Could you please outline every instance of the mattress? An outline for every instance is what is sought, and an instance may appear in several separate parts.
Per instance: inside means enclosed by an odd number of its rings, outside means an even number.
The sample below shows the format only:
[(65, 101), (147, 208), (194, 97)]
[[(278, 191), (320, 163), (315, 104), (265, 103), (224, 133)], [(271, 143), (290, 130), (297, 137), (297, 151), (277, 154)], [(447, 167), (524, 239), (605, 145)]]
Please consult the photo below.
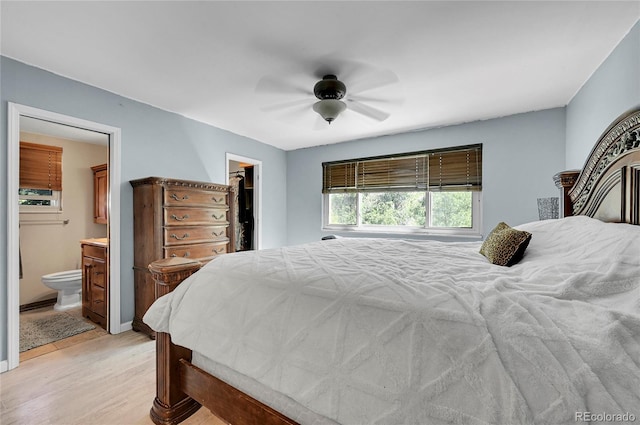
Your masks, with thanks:
[(261, 385), (318, 416), (300, 422), (316, 424), (317, 417), (343, 424), (570, 424), (583, 412), (640, 416), (640, 226), (608, 224), (582, 216), (525, 224), (519, 227), (532, 233), (532, 239), (522, 261), (509, 268), (493, 265), (478, 253), (481, 243), (452, 243), (408, 240), (343, 238), (277, 249), (238, 253), (219, 257), (181, 284), (175, 291), (157, 300), (143, 318), (154, 330), (171, 333), (172, 340)]
[(206, 356), (194, 351), (192, 354), (192, 364), (202, 369), (248, 395), (278, 411), (287, 417), (301, 424), (310, 425), (337, 425), (336, 422), (329, 419), (316, 413), (289, 397), (275, 390), (252, 378), (236, 371), (211, 359)]

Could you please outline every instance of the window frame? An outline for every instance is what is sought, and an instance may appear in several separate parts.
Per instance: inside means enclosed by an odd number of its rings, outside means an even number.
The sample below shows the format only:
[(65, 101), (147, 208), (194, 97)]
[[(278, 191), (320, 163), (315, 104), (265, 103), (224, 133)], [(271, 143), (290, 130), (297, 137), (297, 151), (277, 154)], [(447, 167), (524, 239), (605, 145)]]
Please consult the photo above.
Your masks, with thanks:
[[(19, 200), (47, 200), (51, 201), (51, 205), (27, 205), (19, 204), (19, 213), (62, 213), (62, 191), (52, 190), (52, 195), (18, 195)], [(19, 188), (22, 189), (31, 189), (29, 188)]]
[(450, 227), (435, 227), (431, 226), (431, 193), (436, 193), (433, 191), (425, 191), (425, 226), (395, 226), (373, 225), (363, 225), (361, 220), (360, 201), (362, 192), (356, 194), (356, 224), (329, 224), (330, 208), (330, 204), (329, 197), (332, 193), (324, 193), (322, 202), (323, 214), (322, 230), (327, 231), (351, 233), (397, 234), (412, 235), (459, 237), (478, 238), (482, 238), (482, 191), (471, 191), (472, 195), (472, 227), (468, 228)]
[[(457, 146), (428, 150), (326, 162), (322, 163), (323, 170), (322, 185), (322, 231), (373, 233), (457, 236), (472, 238), (482, 238), (482, 164), (483, 146), (481, 142), (473, 145)], [(368, 192), (383, 193), (408, 192), (424, 192), (425, 226), (395, 226), (362, 224), (361, 195)], [(472, 193), (472, 224), (471, 228), (432, 226), (432, 193), (451, 192), (455, 191), (468, 191)], [(329, 222), (331, 215), (331, 194), (356, 193), (356, 224), (333, 224)]]

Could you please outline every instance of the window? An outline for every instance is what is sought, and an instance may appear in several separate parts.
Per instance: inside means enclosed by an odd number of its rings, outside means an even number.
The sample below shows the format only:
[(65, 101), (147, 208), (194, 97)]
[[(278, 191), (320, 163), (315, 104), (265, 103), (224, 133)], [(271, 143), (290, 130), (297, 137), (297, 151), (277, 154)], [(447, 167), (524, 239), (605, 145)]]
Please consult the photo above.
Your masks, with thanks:
[(20, 169), (19, 202), (21, 212), (59, 212), (61, 208), (62, 174), (62, 147), (42, 145), (24, 142), (20, 142)]
[(474, 145), (446, 149), (388, 156), (323, 163), (323, 229), (328, 230), (401, 233), (422, 233), (475, 236), (480, 234), (480, 227), (482, 175), (482, 145)]

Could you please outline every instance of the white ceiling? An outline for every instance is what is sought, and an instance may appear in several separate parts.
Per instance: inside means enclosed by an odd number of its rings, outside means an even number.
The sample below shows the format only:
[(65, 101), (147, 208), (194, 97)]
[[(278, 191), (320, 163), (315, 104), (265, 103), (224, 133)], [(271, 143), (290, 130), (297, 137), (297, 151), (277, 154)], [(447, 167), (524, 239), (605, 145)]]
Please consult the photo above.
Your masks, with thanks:
[[(279, 2), (217, 1), (186, 2), (126, 1), (105, 2), (1, 1), (1, 54), (59, 74), (286, 150), (472, 121), (566, 105), (640, 17), (640, 1), (510, 1), (506, 2), (472, 1), (372, 1)], [(347, 86), (347, 101), (358, 96), (366, 105), (391, 114), (385, 121), (372, 120), (348, 108), (330, 127), (313, 111), (313, 85), (325, 73), (335, 73)]]

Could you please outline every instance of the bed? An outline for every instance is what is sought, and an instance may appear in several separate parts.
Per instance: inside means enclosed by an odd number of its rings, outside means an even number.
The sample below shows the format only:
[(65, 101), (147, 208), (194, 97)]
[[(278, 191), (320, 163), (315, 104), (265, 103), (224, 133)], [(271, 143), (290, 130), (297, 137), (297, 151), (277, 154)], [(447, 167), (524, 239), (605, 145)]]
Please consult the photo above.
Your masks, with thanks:
[(216, 415), (234, 425), (263, 424), (513, 424), (635, 421), (640, 415), (640, 109), (634, 109), (615, 120), (597, 142), (582, 171), (561, 173), (554, 178), (561, 189), (565, 218), (517, 225), (515, 231), (532, 235), (520, 260), (511, 267), (493, 265), (478, 251), (484, 243), (342, 238), (278, 249), (237, 253), (220, 257), (201, 268), (198, 262), (174, 258), (154, 262), (149, 266), (156, 283), (156, 300), (143, 319), (157, 332), (157, 394), (150, 412), (155, 424), (178, 424), (204, 405)]

